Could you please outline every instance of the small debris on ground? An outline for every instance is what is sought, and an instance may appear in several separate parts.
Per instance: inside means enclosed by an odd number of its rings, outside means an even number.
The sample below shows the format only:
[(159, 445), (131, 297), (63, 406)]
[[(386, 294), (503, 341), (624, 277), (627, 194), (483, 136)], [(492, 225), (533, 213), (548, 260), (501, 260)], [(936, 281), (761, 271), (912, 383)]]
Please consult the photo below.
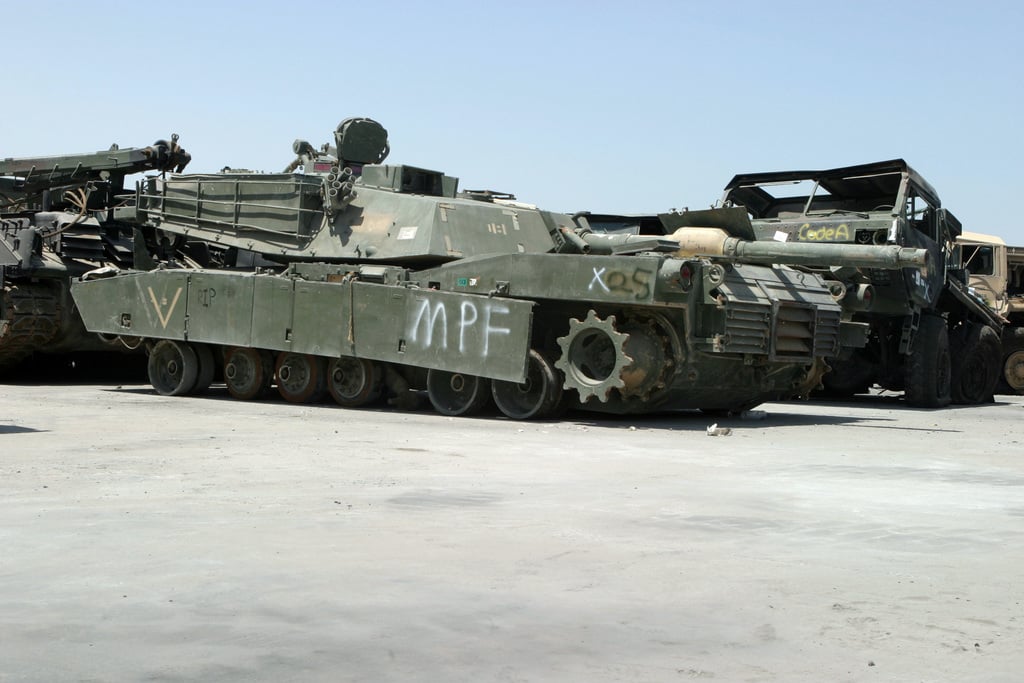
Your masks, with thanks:
[(707, 436), (728, 436), (732, 434), (732, 429), (727, 427), (719, 427), (717, 423), (714, 423), (707, 428)]

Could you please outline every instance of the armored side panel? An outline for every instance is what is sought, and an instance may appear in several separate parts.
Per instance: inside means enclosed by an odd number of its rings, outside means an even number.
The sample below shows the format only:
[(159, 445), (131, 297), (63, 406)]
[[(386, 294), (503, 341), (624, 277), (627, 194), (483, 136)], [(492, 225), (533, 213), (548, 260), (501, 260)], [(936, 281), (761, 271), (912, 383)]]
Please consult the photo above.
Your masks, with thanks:
[(169, 181), (156, 177), (147, 179), (148, 192), (140, 210), (158, 212), (163, 220), (194, 228), (209, 226), (213, 231), (234, 236), (244, 246), (247, 234), (294, 244), (321, 226), (313, 224), (323, 203), (319, 198), (320, 183), (318, 178), (299, 175), (269, 174), (195, 175), (172, 177)]
[[(173, 340), (195, 346), (241, 347), (327, 359), (349, 358), (510, 383), (513, 406), (533, 400), (533, 382), (585, 409), (624, 413), (677, 408), (739, 409), (767, 400), (806, 393), (821, 374), (820, 360), (839, 353), (840, 308), (820, 279), (797, 272), (753, 264), (715, 264), (703, 259), (680, 259), (654, 253), (631, 256), (568, 254), (514, 254), (467, 258), (425, 270), (359, 265), (298, 264), (281, 274), (250, 274), (203, 270), (169, 270), (125, 274), (76, 284), (73, 293), (90, 330), (126, 337)], [(447, 394), (427, 384), (431, 400), (442, 406)], [(541, 396), (533, 408), (553, 407)]]
[(184, 270), (138, 272), (76, 285), (76, 301), (89, 329), (110, 334), (264, 349), (334, 358), (345, 356), (458, 372), (515, 382), (522, 381), (531, 339), (532, 302), (352, 281), (310, 281), (287, 276)]

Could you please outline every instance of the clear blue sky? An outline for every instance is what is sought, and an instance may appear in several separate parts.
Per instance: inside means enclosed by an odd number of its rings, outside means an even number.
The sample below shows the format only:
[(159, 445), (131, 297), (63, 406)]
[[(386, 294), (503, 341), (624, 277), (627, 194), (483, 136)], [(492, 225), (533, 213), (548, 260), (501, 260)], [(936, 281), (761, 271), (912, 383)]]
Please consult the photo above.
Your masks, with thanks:
[(4, 23), (0, 156), (26, 156), (144, 145), (177, 131), (194, 160), (190, 171), (213, 171), (227, 165), (277, 172), (291, 160), (291, 141), (300, 136), (319, 146), (347, 116), (371, 116), (389, 128), (392, 161), (446, 171), (461, 178), (461, 188), (511, 191), (521, 199), (557, 211), (643, 212), (710, 205), (734, 173), (799, 168), (828, 168), (903, 156), (925, 176), (968, 230), (999, 234), (1011, 243), (1024, 244), (1024, 211), (1018, 206), (1023, 170), (1024, 2), (926, 2), (654, 1), (520, 2), (315, 2), (310, 0), (229, 2), (53, 2), (39, 0), (9, 6)]

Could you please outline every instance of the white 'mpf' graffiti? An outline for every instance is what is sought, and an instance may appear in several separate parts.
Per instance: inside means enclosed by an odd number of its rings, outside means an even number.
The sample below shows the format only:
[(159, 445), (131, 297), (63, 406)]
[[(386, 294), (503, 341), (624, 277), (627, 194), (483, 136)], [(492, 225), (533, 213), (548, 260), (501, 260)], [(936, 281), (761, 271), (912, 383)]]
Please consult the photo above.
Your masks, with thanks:
[(495, 318), (511, 313), (508, 305), (495, 301), (476, 302), (461, 299), (457, 316), (449, 317), (445, 300), (432, 302), (425, 298), (419, 301), (407, 331), (410, 341), (425, 348), (435, 347), (444, 350), (449, 350), (449, 332), (453, 338), (458, 337), (458, 353), (467, 353), (467, 346), (476, 336), (481, 340), (477, 350), (481, 356), (488, 356), (491, 336), (511, 334), (511, 328), (495, 325)]

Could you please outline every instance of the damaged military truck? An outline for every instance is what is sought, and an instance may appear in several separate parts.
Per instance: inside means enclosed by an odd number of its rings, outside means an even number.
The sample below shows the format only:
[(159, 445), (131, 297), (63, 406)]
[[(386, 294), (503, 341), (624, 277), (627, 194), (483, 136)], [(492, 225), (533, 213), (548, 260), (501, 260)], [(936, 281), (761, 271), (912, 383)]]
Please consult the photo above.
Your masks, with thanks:
[(822, 378), (827, 393), (844, 396), (866, 391), (872, 385), (903, 392), (908, 405), (935, 409), (951, 402), (973, 404), (991, 400), (1001, 367), (1000, 333), (1004, 321), (971, 292), (954, 243), (962, 225), (940, 202), (937, 192), (902, 159), (820, 171), (796, 171), (742, 174), (729, 181), (722, 199), (723, 206), (744, 208), (757, 240), (784, 245), (893, 245), (927, 250), (931, 264), (926, 269), (857, 267), (826, 259), (803, 268), (827, 281), (843, 306), (844, 330), (859, 331), (860, 339), (846, 339), (844, 354), (829, 362), (833, 369)]

